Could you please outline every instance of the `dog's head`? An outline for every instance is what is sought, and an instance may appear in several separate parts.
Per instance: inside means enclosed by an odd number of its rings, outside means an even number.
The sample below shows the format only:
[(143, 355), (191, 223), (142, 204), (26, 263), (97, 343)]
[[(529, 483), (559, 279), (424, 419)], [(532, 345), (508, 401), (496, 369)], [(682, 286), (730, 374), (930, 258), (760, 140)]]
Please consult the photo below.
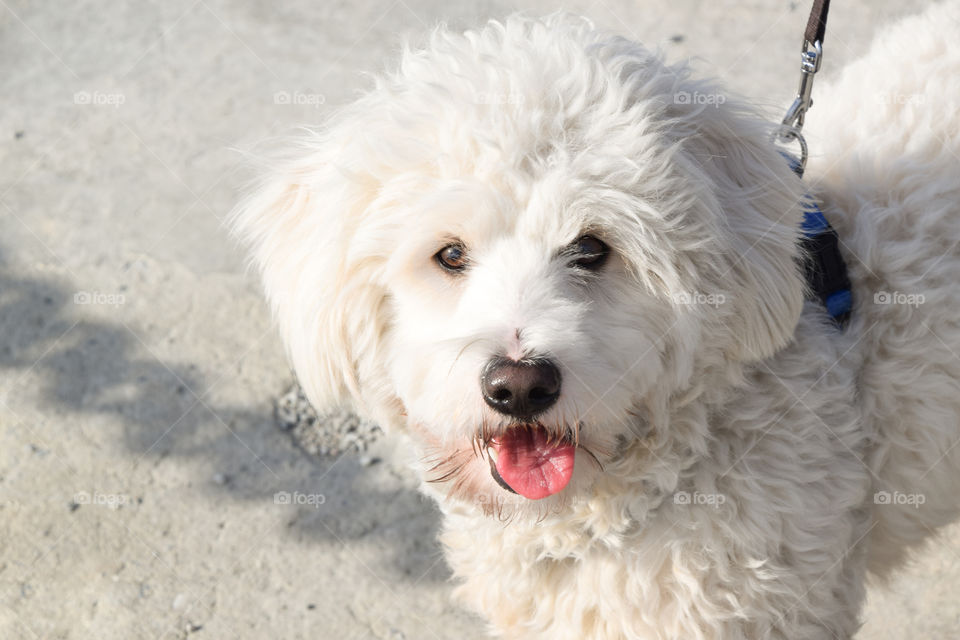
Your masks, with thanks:
[(583, 20), (559, 17), (541, 21), (515, 17), (460, 36), (438, 29), (424, 50), (405, 52), (399, 69), (335, 118), (323, 133), (311, 135), (235, 214), (234, 225), (253, 250), (299, 380), (316, 406), (347, 402), (385, 426), (403, 429), (419, 444), (430, 478), (447, 487), (452, 497), (489, 504), (555, 504), (585, 496), (629, 447), (644, 446), (662, 461), (677, 451), (703, 451), (709, 435), (704, 429), (671, 423), (671, 406), (705, 397), (730, 382), (744, 363), (768, 357), (789, 341), (800, 313), (803, 285), (796, 266), (801, 186), (772, 144), (766, 123), (708, 82), (692, 81), (684, 67), (666, 65), (638, 45), (597, 32)]

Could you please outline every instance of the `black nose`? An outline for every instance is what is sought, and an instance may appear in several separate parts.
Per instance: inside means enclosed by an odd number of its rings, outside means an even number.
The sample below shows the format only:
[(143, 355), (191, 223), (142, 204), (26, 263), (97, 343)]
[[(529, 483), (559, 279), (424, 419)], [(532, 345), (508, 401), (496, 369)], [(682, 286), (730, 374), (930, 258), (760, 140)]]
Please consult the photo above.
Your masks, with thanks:
[(559, 396), (561, 384), (561, 378), (559, 370), (551, 361), (543, 359), (527, 361), (516, 361), (501, 357), (495, 357), (487, 364), (481, 377), (481, 386), (484, 400), (490, 407), (503, 414), (519, 418), (531, 418), (545, 411), (554, 404)]

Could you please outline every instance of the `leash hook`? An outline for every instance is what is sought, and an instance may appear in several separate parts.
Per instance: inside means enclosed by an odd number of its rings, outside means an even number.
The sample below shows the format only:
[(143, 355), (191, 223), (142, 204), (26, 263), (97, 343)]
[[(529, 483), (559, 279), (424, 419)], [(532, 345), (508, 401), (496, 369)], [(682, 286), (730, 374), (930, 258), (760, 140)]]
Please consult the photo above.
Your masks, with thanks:
[(806, 142), (801, 133), (807, 110), (813, 105), (812, 92), (814, 77), (821, 67), (822, 61), (822, 44), (820, 40), (816, 40), (812, 43), (805, 39), (803, 43), (801, 55), (801, 79), (797, 95), (782, 121), (779, 136), (780, 140), (784, 142), (798, 141), (801, 148), (801, 157), (800, 162), (801, 172), (805, 167), (808, 156), (808, 150)]

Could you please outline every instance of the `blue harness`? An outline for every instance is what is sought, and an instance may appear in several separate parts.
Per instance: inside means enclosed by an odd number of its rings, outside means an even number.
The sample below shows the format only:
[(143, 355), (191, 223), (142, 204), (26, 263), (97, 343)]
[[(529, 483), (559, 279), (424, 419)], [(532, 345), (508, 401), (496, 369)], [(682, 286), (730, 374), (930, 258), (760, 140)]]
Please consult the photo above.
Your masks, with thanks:
[[(845, 262), (840, 252), (838, 235), (826, 219), (813, 197), (808, 197), (804, 211), (804, 218), (801, 226), (804, 236), (801, 241), (803, 268), (811, 296), (820, 302), (838, 327), (843, 328), (849, 319), (852, 309), (852, 292)], [(791, 167), (798, 176), (803, 177), (803, 167), (794, 157), (786, 156)]]

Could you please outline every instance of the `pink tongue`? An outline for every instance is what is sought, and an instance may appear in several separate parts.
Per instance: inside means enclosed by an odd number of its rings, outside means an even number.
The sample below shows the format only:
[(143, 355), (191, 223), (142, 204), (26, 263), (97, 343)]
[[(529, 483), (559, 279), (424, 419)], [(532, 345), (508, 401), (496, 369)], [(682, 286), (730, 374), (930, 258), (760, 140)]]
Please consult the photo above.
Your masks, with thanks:
[(532, 500), (542, 499), (561, 491), (569, 482), (573, 473), (576, 448), (569, 444), (548, 444), (548, 435), (545, 429), (538, 427), (513, 427), (492, 445), (497, 451), (496, 469), (502, 480), (520, 495)]

